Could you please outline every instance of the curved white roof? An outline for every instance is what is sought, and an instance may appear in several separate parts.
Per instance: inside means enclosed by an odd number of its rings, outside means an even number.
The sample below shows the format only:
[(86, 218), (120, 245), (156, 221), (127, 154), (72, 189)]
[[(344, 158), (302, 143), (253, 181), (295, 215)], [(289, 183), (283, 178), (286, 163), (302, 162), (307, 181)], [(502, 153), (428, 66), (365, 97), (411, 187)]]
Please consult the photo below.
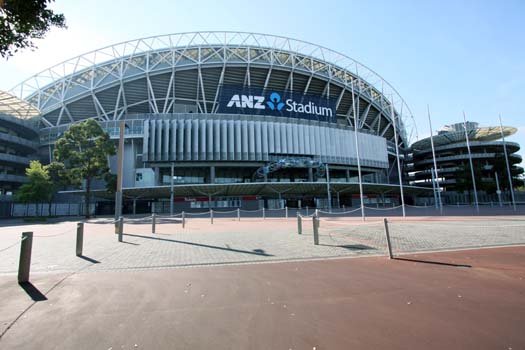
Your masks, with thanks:
[[(285, 67), (292, 71), (302, 72), (325, 80), (348, 90), (352, 89), (360, 98), (365, 97), (391, 122), (390, 111), (392, 103), (396, 112), (396, 123), (399, 127), (398, 132), (406, 146), (417, 136), (417, 130), (410, 109), (396, 89), (378, 74), (364, 65), (348, 56), (322, 46), (303, 41), (280, 36), (243, 32), (190, 32), (149, 37), (123, 42), (92, 51), (60, 63), (41, 72), (24, 81), (11, 90), (13, 94), (34, 104), (42, 111), (44, 125), (52, 126), (60, 124), (62, 118), (72, 123), (78, 119), (67, 107), (68, 102), (79, 100), (81, 96), (93, 95), (102, 88), (108, 88), (125, 82), (135, 74), (149, 75), (158, 72), (191, 66), (206, 67), (241, 64), (254, 66)], [(97, 101), (94, 96), (93, 104), (100, 120), (118, 119), (125, 112), (118, 110), (119, 101), (114, 102), (116, 108), (109, 113), (105, 109), (104, 101)], [(52, 121), (45, 118), (45, 113), (59, 110)], [(377, 133), (381, 133), (379, 122)], [(373, 126), (368, 125), (369, 130), (374, 130)], [(156, 100), (149, 103), (156, 104)]]

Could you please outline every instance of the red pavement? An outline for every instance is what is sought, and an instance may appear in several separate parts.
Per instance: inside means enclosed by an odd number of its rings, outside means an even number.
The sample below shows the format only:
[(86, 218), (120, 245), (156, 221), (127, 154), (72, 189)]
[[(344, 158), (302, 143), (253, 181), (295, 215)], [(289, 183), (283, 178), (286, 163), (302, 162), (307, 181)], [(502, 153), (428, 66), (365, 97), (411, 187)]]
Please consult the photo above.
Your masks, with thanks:
[[(383, 257), (374, 257), (313, 261), (119, 272), (78, 273), (66, 278), (50, 292), (45, 292), (64, 276), (39, 274), (32, 279), (34, 284), (49, 300), (37, 302), (7, 331), (0, 341), (0, 349), (298, 349), (525, 349), (525, 246), (402, 256), (408, 260), (389, 260)], [(0, 280), (0, 315), (15, 315), (29, 305), (30, 299), (14, 281), (14, 276), (2, 276)], [(471, 265), (471, 268), (443, 264)]]

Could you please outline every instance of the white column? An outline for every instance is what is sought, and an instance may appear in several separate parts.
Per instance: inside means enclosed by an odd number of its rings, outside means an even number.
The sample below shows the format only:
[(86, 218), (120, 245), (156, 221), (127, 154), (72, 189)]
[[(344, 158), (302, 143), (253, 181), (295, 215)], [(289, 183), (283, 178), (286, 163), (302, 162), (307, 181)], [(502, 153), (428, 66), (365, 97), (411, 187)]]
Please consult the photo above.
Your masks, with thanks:
[(476, 184), (474, 171), (472, 157), (470, 147), (469, 138), (467, 129), (466, 118), (465, 112), (463, 110), (464, 122), (464, 132), (465, 130), (466, 143), (469, 157), (469, 161), (471, 173), (472, 178), (474, 195), (476, 211), (479, 212), (479, 206), (477, 194), (477, 188)]
[(228, 130), (227, 120), (221, 120), (220, 123), (220, 128), (221, 148), (221, 160), (227, 160), (228, 158)]
[(511, 196), (512, 206), (513, 204), (513, 210), (516, 211), (516, 207), (514, 193), (512, 181), (512, 176), (509, 162), (508, 157), (508, 155), (506, 147), (505, 138), (502, 126), (501, 115), (499, 115), (500, 126), (500, 130), (502, 138), (503, 145), (505, 158), (506, 162), (506, 166), (509, 184), (509, 188)]
[(442, 213), (443, 208), (442, 203), (440, 189), (439, 182), (439, 178), (436, 159), (435, 153), (435, 149), (433, 139), (433, 132), (430, 114), (429, 107), (429, 105), (427, 105), (428, 116), (430, 132), (430, 137), (431, 145), (433, 160), (435, 177), (434, 177), (436, 188), (436, 192), (437, 200), (435, 204), (437, 209), (438, 207)]
[(236, 120), (234, 121), (235, 129), (235, 145), (234, 160), (241, 160), (242, 158), (242, 129), (241, 122), (240, 120)]
[(401, 201), (403, 216), (404, 218), (406, 215), (405, 210), (404, 197), (401, 168), (400, 164), (399, 155), (399, 149), (397, 135), (397, 119), (395, 113), (394, 106), (393, 95), (391, 95), (391, 114), (394, 130), (395, 145), (396, 151), (397, 166), (400, 190)]
[(353, 80), (351, 85), (352, 99), (352, 106), (354, 118), (354, 133), (356, 153), (357, 162), (358, 170), (358, 177), (360, 196), (360, 203), (362, 220), (365, 221), (365, 212), (363, 194), (362, 177), (360, 159), (359, 146), (358, 133), (357, 128), (358, 122), (356, 110), (356, 104), (354, 90), (354, 84)]
[(143, 139), (143, 160), (148, 160), (149, 146), (149, 137), (150, 139), (149, 132), (149, 120), (144, 120), (143, 123), (144, 130)]
[(206, 120), (203, 119), (199, 121), (199, 139), (200, 143), (199, 152), (199, 159), (202, 160), (206, 160), (207, 158), (207, 147), (206, 143), (207, 139), (206, 128)]

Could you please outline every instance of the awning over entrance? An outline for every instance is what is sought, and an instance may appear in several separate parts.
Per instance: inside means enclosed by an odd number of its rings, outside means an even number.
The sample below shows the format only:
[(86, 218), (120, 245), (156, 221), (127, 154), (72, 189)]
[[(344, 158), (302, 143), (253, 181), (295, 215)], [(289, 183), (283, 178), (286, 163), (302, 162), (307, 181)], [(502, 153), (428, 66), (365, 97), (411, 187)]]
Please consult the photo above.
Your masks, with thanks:
[[(255, 183), (215, 184), (195, 184), (173, 185), (174, 196), (178, 197), (227, 196), (246, 196), (253, 195), (269, 197), (288, 196), (326, 196), (327, 190), (327, 186), (326, 182), (259, 182)], [(125, 198), (140, 198), (144, 199), (153, 198), (168, 198), (170, 195), (170, 186), (157, 186), (153, 187), (143, 187), (123, 188), (123, 194)], [(386, 195), (399, 194), (399, 185), (391, 184), (385, 184), (363, 183), (363, 192), (366, 194), (382, 194)], [(359, 184), (356, 182), (335, 182), (330, 184), (330, 189), (332, 193), (338, 193), (341, 195), (346, 195), (359, 194)], [(405, 195), (432, 195), (432, 189), (414, 186), (403, 186)], [(113, 194), (108, 193), (104, 190), (94, 190), (94, 195), (107, 198), (114, 198)], [(83, 193), (83, 191), (66, 191), (62, 193)]]

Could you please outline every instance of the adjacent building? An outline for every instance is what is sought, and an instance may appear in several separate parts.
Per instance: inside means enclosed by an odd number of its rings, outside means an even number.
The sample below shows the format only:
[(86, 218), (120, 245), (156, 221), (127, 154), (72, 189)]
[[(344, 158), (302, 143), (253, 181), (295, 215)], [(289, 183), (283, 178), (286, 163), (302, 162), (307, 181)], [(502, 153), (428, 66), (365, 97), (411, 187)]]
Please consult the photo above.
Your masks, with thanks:
[(40, 145), (38, 138), (39, 132), (34, 118), (38, 116), (39, 112), (27, 102), (16, 97), (6, 92), (0, 91), (0, 196), (5, 195), (11, 195), (20, 185), (26, 181), (25, 170), (28, 167), (30, 160), (38, 158), (37, 153)]
[(494, 201), (498, 190), (502, 191), (505, 200), (510, 200), (508, 195), (509, 185), (505, 154), (506, 149), (511, 170), (514, 186), (521, 184), (517, 177), (523, 173), (523, 168), (518, 165), (522, 160), (521, 156), (517, 153), (520, 148), (519, 144), (502, 139), (516, 133), (517, 128), (505, 126), (481, 127), (476, 122), (450, 124), (442, 128), (433, 138), (437, 168), (437, 177), (432, 172), (434, 168), (434, 163), (430, 137), (420, 140), (412, 144), (412, 158), (409, 167), (411, 184), (431, 188), (437, 183), (443, 194), (445, 200), (452, 203), (470, 201), (468, 197), (473, 191), (473, 185), (467, 145), (467, 134), (474, 171), (474, 180), (480, 195), (480, 201)]

